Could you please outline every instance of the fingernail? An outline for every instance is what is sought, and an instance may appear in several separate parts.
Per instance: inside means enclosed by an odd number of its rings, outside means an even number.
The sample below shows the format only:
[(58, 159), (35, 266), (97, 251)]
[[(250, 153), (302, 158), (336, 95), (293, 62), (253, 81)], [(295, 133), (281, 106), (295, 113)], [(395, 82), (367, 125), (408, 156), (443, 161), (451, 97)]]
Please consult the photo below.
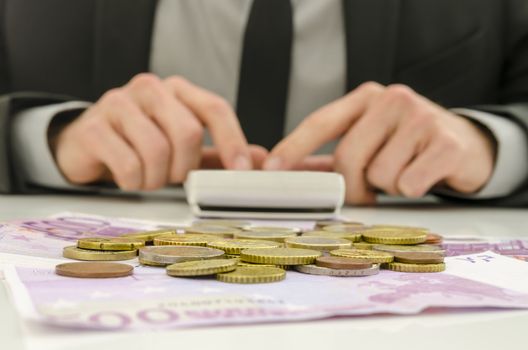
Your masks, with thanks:
[(263, 166), (263, 169), (266, 170), (280, 170), (282, 165), (282, 162), (280, 158), (275, 156), (276, 157), (272, 157), (266, 160)]
[(233, 165), (235, 170), (251, 170), (252, 168), (251, 162), (250, 161), (247, 157), (242, 155), (238, 155), (235, 159)]

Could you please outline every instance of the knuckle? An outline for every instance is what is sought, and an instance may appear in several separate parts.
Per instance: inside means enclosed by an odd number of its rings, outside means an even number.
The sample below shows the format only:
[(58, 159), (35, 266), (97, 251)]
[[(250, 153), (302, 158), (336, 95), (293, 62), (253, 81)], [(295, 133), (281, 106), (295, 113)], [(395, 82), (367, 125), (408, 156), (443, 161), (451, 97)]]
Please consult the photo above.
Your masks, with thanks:
[(360, 85), (359, 84), (358, 90), (368, 93), (375, 93), (383, 90), (384, 88), (382, 85), (376, 82), (372, 81), (367, 81), (369, 82), (365, 82)]
[(173, 75), (165, 79), (165, 83), (172, 86), (182, 86), (180, 85), (188, 84), (189, 82), (187, 79), (181, 76), (177, 75)]
[(100, 99), (100, 103), (110, 108), (119, 108), (124, 105), (129, 103), (129, 98), (122, 88), (115, 88), (107, 91)]
[(225, 116), (229, 115), (232, 111), (230, 104), (224, 99), (220, 97), (215, 95), (216, 96), (211, 96), (206, 100), (204, 104), (204, 108), (206, 112), (216, 116)]
[(154, 74), (150, 73), (141, 73), (137, 75), (130, 81), (130, 85), (132, 88), (136, 88), (141, 90), (146, 89), (152, 89), (159, 88), (159, 87), (161, 83), (160, 79)]
[(385, 97), (387, 100), (402, 103), (411, 103), (414, 101), (415, 93), (411, 88), (405, 85), (401, 84), (394, 84), (387, 87), (385, 91)]

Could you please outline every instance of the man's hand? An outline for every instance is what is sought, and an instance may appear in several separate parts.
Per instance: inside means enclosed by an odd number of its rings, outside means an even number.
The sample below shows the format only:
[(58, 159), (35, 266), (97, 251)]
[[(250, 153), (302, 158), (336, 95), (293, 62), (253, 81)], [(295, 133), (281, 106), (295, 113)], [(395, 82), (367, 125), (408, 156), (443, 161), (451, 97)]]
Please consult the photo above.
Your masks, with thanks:
[(436, 184), (443, 183), (462, 193), (473, 193), (487, 183), (494, 169), (495, 146), (489, 135), (471, 122), (444, 109), (403, 85), (382, 86), (376, 83), (366, 83), (347, 95), (318, 110), (308, 117), (287, 137), (273, 149), (264, 164), (264, 169), (270, 170), (298, 168), (305, 158), (326, 143), (342, 137), (332, 159), (325, 161), (332, 164), (333, 169), (343, 174), (347, 185), (347, 202), (355, 204), (369, 204), (375, 202), (375, 189), (380, 189), (391, 195), (403, 195), (409, 197), (421, 197)]
[(189, 171), (200, 167), (202, 160), (202, 140), (205, 127), (210, 132), (217, 151), (205, 151), (204, 163), (212, 162), (207, 158), (217, 158), (226, 169), (252, 170), (252, 156), (262, 161), (262, 150), (257, 147), (249, 147), (233, 110), (223, 99), (179, 77), (172, 77), (162, 81), (152, 74), (139, 74), (125, 86), (108, 91), (100, 100), (59, 133), (54, 143), (54, 154), (60, 170), (71, 183), (84, 184), (108, 178), (113, 179), (120, 188), (127, 190), (153, 190), (170, 183), (182, 183)]

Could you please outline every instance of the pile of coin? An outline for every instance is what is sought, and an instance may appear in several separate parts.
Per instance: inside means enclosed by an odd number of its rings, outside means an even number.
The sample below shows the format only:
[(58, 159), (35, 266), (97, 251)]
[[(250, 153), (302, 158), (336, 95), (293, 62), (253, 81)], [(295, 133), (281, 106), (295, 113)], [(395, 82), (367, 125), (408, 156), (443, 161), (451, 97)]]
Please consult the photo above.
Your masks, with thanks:
[[(362, 223), (344, 220), (318, 221), (312, 230), (304, 231), (297, 228), (254, 226), (249, 222), (238, 220), (200, 220), (185, 228), (131, 233), (115, 238), (81, 238), (75, 246), (64, 248), (64, 256), (70, 259), (96, 261), (112, 261), (132, 259), (139, 255), (139, 262), (144, 265), (165, 268), (167, 275), (177, 277), (216, 276), (217, 280), (230, 283), (263, 283), (281, 281), (286, 277), (286, 270), (292, 269), (305, 274), (345, 277), (369, 276), (379, 273), (380, 268), (402, 272), (439, 272), (445, 269), (443, 251), (440, 246), (442, 236), (430, 233), (427, 229), (418, 227), (387, 225), (366, 226)], [(84, 271), (83, 267), (79, 266), (81, 277), (98, 275)], [(57, 273), (73, 276), (71, 264), (66, 273), (57, 269)], [(115, 270), (116, 266), (107, 267)], [(99, 266), (103, 271), (105, 266)]]

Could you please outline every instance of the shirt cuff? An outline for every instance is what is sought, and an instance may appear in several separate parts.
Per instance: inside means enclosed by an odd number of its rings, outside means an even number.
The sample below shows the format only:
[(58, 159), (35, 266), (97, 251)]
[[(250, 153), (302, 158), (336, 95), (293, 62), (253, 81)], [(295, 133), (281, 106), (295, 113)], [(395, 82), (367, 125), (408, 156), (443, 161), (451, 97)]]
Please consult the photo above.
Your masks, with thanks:
[(495, 138), (497, 143), (497, 151), (494, 171), (489, 181), (482, 189), (475, 193), (471, 194), (463, 194), (449, 191), (449, 195), (462, 198), (477, 199), (487, 199), (507, 196), (511, 194), (522, 185), (528, 176), (528, 164), (525, 159), (528, 159), (528, 137), (523, 129), (513, 121), (508, 119), (485, 112), (470, 109), (458, 108), (456, 109), (451, 109), (452, 112), (464, 116), (477, 122), (488, 128)]
[(12, 147), (17, 164), (21, 169), (25, 181), (32, 184), (40, 186), (53, 188), (83, 190), (83, 186), (75, 186), (68, 182), (63, 176), (57, 166), (48, 142), (48, 130), (52, 121), (59, 113), (77, 110), (83, 110), (89, 107), (91, 103), (80, 101), (71, 101), (62, 103), (45, 106), (36, 107), (24, 110), (18, 113), (14, 117), (12, 127)]

